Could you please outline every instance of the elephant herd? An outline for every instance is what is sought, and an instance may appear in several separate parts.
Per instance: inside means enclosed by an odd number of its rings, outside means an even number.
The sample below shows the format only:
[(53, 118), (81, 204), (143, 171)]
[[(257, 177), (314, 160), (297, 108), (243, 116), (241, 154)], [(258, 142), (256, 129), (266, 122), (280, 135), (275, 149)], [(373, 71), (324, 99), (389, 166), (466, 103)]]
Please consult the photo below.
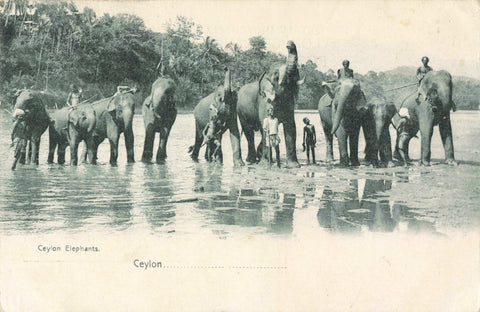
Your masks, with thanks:
[[(326, 92), (319, 102), (318, 109), (325, 136), (327, 161), (333, 161), (333, 136), (337, 136), (341, 166), (359, 166), (358, 151), (358, 141), (361, 128), (365, 138), (365, 160), (372, 165), (393, 166), (389, 126), (398, 122), (398, 110), (403, 107), (408, 109), (411, 121), (408, 131), (411, 138), (421, 131), (421, 165), (430, 165), (430, 145), (434, 126), (438, 124), (445, 151), (445, 158), (449, 164), (455, 164), (450, 116), (452, 105), (452, 77), (447, 71), (433, 71), (426, 74), (420, 85), (418, 93), (390, 104), (381, 93), (362, 88), (358, 80), (350, 78), (324, 82), (323, 86)], [(295, 89), (303, 80), (286, 82), (281, 78), (285, 73), (285, 64), (275, 64), (256, 81), (245, 85), (236, 92), (232, 88), (232, 73), (225, 67), (225, 81), (198, 103), (193, 112), (195, 119), (195, 142), (189, 151), (193, 160), (197, 162), (201, 146), (206, 145), (205, 159), (223, 161), (221, 146), (222, 135), (229, 129), (233, 156), (234, 166), (244, 166), (241, 154), (240, 141), (242, 132), (248, 141), (247, 163), (260, 162), (265, 156), (264, 142), (265, 134), (262, 128), (262, 122), (266, 116), (267, 106), (273, 106), (274, 115), (283, 126), (287, 165), (300, 166), (296, 154), (296, 128), (294, 116)], [(26, 127), (23, 136), (28, 148), (23, 155), (16, 153), (13, 170), (18, 157), (20, 163), (31, 162), (38, 164), (38, 153), (41, 135), (49, 128), (49, 149), (48, 162), (52, 163), (57, 148), (57, 163), (64, 163), (66, 146), (70, 147), (71, 165), (78, 165), (78, 145), (82, 140), (86, 142), (88, 162), (96, 164), (98, 145), (108, 137), (110, 144), (110, 165), (117, 165), (119, 135), (124, 134), (128, 162), (134, 162), (134, 136), (132, 126), (136, 103), (135, 89), (117, 92), (114, 96), (91, 103), (82, 103), (73, 108), (62, 108), (50, 114), (46, 111), (44, 93), (31, 90), (23, 90), (16, 99), (14, 114), (16, 125), (22, 124)], [(145, 99), (142, 106), (145, 130), (145, 137), (142, 162), (151, 162), (153, 155), (154, 136), (159, 133), (159, 143), (155, 161), (162, 164), (167, 156), (166, 145), (177, 114), (174, 98), (176, 82), (168, 77), (160, 77), (152, 85), (151, 92)], [(255, 147), (254, 132), (261, 131), (262, 141)], [(14, 127), (12, 139), (20, 133)], [(398, 154), (398, 136), (394, 156)], [(237, 116), (241, 126), (241, 133), (238, 126)], [(406, 148), (408, 156), (408, 141)]]

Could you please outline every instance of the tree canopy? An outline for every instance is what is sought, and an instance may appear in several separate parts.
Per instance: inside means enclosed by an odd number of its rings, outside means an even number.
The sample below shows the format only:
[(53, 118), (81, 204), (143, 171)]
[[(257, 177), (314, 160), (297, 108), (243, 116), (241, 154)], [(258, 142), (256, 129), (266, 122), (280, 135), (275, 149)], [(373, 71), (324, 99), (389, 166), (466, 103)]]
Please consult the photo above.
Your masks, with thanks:
[[(48, 91), (66, 97), (70, 84), (75, 83), (83, 89), (85, 98), (112, 96), (118, 84), (139, 87), (144, 98), (149, 93), (151, 85), (161, 71), (171, 76), (179, 84), (175, 96), (178, 108), (188, 110), (192, 109), (202, 97), (207, 95), (223, 82), (225, 64), (230, 67), (233, 75), (233, 86), (238, 89), (244, 84), (254, 81), (275, 62), (284, 62), (287, 51), (282, 55), (269, 51), (267, 41), (261, 36), (255, 36), (249, 39), (250, 46), (243, 51), (236, 42), (230, 42), (224, 48), (212, 37), (204, 34), (202, 27), (190, 19), (180, 16), (168, 24), (164, 33), (154, 32), (146, 27), (143, 20), (138, 16), (127, 14), (97, 16), (91, 8), (85, 8), (81, 13), (73, 3), (60, 1), (50, 2), (34, 2), (26, 0), (6, 0), (0, 2), (0, 99), (5, 105), (11, 105), (15, 89), (28, 88)], [(297, 108), (315, 109), (324, 92), (321, 86), (325, 76), (313, 61), (309, 60), (300, 66), (301, 77), (306, 76), (306, 83), (302, 85), (296, 103)], [(478, 108), (479, 81), (456, 78), (454, 98), (459, 108)], [(369, 72), (366, 76), (385, 88), (397, 86), (414, 78), (398, 73), (381, 73)]]

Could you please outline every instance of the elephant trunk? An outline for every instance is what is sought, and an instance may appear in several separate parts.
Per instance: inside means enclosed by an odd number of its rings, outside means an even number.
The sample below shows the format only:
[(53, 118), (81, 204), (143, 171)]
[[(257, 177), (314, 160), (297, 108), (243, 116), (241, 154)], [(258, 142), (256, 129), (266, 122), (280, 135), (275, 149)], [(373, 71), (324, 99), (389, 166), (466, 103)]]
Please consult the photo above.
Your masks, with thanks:
[(337, 91), (334, 102), (334, 106), (336, 104), (335, 111), (334, 109), (333, 123), (331, 135), (335, 134), (338, 128), (343, 117), (344, 112), (347, 101), (352, 91), (354, 86), (353, 82), (348, 80), (344, 80), (341, 84), (340, 89)]
[(231, 73), (228, 67), (225, 67), (225, 78), (224, 87), (225, 93), (230, 93), (231, 91)]

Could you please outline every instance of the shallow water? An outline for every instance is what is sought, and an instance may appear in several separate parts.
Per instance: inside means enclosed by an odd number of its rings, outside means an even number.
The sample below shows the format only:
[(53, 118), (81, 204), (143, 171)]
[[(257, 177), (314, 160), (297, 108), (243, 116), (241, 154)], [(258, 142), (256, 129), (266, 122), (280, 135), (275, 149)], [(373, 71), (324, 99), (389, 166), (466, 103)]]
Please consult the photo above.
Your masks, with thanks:
[[(280, 236), (293, 235), (312, 230), (323, 230), (340, 233), (383, 232), (424, 232), (446, 234), (453, 230), (477, 228), (480, 223), (480, 181), (479, 144), (480, 122), (478, 112), (457, 112), (452, 115), (456, 159), (461, 163), (457, 168), (443, 164), (443, 149), (437, 128), (432, 139), (432, 166), (403, 168), (379, 169), (364, 167), (349, 169), (323, 163), (325, 156), (324, 138), (318, 113), (297, 113), (297, 152), (301, 163), (306, 164), (306, 154), (301, 152), (302, 118), (308, 116), (316, 127), (319, 143), (316, 148), (318, 164), (299, 168), (285, 168), (283, 137), (281, 133), (282, 168), (255, 165), (233, 168), (229, 135), (225, 133), (223, 143), (224, 165), (206, 163), (202, 158), (199, 163), (192, 162), (187, 153), (188, 148), (194, 141), (194, 123), (192, 114), (179, 114), (170, 135), (167, 151), (169, 156), (165, 165), (145, 164), (139, 162), (143, 146), (144, 130), (142, 116), (135, 116), (134, 123), (136, 164), (126, 164), (126, 154), (122, 136), (119, 152), (118, 167), (108, 165), (109, 151), (108, 140), (99, 147), (99, 165), (80, 165), (76, 167), (47, 164), (48, 144), (48, 131), (42, 137), (39, 166), (20, 166), (14, 171), (10, 170), (13, 154), (10, 143), (11, 120), (5, 112), (0, 115), (0, 151), (1, 155), (0, 200), (0, 230), (2, 234), (51, 233), (60, 232), (75, 233), (88, 232), (111, 233), (117, 231), (166, 235), (213, 235), (223, 238), (256, 234)], [(420, 140), (414, 139), (411, 143), (411, 157), (418, 160), (420, 156)], [(242, 138), (243, 159), (247, 156), (246, 140)], [(335, 156), (338, 160), (338, 148), (334, 146)], [(359, 151), (364, 145), (361, 140)]]

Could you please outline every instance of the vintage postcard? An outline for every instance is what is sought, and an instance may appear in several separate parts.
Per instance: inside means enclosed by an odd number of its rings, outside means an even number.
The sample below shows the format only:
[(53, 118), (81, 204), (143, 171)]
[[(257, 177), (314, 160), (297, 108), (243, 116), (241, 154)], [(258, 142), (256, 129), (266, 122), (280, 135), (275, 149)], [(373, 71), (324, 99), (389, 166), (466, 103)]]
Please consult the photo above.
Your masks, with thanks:
[(480, 3), (474, 1), (58, 1), (0, 0), (0, 311), (479, 311), (480, 203)]

